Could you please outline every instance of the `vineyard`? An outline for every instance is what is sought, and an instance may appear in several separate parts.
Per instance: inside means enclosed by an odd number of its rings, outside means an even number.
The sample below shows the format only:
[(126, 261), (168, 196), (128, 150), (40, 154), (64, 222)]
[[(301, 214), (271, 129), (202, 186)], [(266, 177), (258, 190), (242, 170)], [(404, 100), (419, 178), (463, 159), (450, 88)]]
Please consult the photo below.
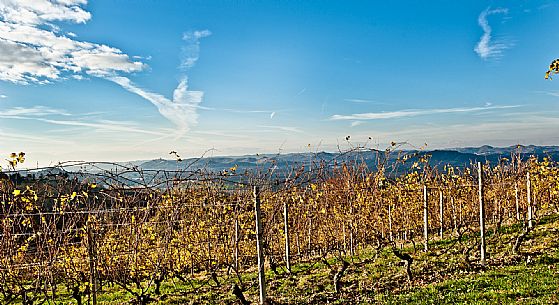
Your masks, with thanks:
[[(278, 174), (275, 164), (263, 165), (258, 172), (239, 172), (235, 166), (217, 174), (187, 167), (172, 171), (150, 171), (117, 164), (71, 163), (36, 170), (17, 170), (24, 155), (11, 155), (10, 169), (0, 174), (1, 209), (0, 270), (0, 304), (143, 304), (228, 303), (247, 304), (255, 302), (276, 304), (303, 303), (344, 303), (373, 302), (376, 295), (388, 295), (436, 281), (429, 270), (440, 270), (444, 273), (481, 271), (535, 258), (524, 253), (522, 248), (536, 236), (534, 232), (559, 213), (559, 165), (548, 158), (521, 158), (515, 153), (497, 164), (475, 163), (462, 167), (431, 165), (428, 154), (409, 154), (389, 148), (379, 156), (376, 167), (372, 169), (358, 159), (348, 157), (309, 163)], [(372, 281), (355, 278), (355, 272), (381, 270), (387, 260), (396, 275), (391, 277), (385, 270)], [(286, 286), (303, 286), (298, 296), (285, 296)], [(397, 161), (388, 164), (386, 154), (398, 154)], [(410, 165), (405, 174), (395, 174), (402, 165)], [(371, 295), (370, 299), (358, 299), (364, 294)], [(306, 283), (295, 282), (304, 275)]]

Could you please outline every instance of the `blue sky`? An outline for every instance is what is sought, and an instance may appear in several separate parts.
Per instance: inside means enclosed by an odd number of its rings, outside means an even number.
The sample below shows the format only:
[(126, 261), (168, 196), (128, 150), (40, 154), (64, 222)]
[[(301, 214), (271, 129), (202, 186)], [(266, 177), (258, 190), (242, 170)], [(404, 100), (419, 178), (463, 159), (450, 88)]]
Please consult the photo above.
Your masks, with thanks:
[[(559, 145), (559, 80), (547, 81), (542, 78), (549, 63), (559, 56), (557, 25), (558, 1), (288, 1), (18, 0), (0, 0), (0, 152), (26, 151), (31, 163), (49, 164), (66, 160), (128, 160), (164, 157), (173, 149), (183, 156), (198, 156), (211, 149), (210, 155), (226, 155), (347, 149), (352, 145), (385, 146), (392, 141), (407, 141), (413, 145), (440, 148), (489, 144), (499, 146), (518, 144)], [(351, 144), (344, 141), (351, 134)]]

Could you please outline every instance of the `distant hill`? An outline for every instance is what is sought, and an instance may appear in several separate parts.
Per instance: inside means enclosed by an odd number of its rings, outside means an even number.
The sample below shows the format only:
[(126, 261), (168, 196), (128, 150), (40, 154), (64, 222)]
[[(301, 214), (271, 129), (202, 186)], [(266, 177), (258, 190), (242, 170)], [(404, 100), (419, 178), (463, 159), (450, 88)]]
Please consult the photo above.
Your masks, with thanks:
[[(265, 171), (273, 168), (278, 171), (289, 170), (303, 166), (307, 168), (318, 166), (322, 163), (330, 166), (344, 162), (354, 161), (359, 163), (364, 162), (372, 169), (376, 168), (379, 161), (383, 161), (385, 157), (385, 152), (372, 149), (345, 153), (324, 152), (310, 153), (264, 154), (236, 156), (197, 158), (186, 159), (181, 161), (164, 159), (159, 159), (142, 162), (133, 162), (145, 170), (183, 170), (187, 168), (191, 170), (203, 169), (210, 172), (221, 172), (236, 166), (237, 172), (246, 171)], [(400, 168), (403, 172), (418, 158), (427, 154), (431, 155), (430, 162), (431, 166), (441, 166), (447, 164), (462, 167), (480, 161), (496, 164), (503, 158), (509, 158), (514, 153), (519, 153), (522, 158), (526, 159), (533, 155), (541, 158), (548, 156), (555, 160), (559, 160), (559, 146), (522, 146), (496, 147), (486, 145), (479, 147), (471, 147), (424, 151), (405, 150), (399, 153), (417, 154), (417, 157), (413, 158)], [(398, 150), (390, 154), (387, 164), (393, 163), (398, 158)]]
[(457, 148), (447, 149), (450, 150), (457, 151), (463, 153), (469, 153), (479, 155), (509, 155), (513, 152), (517, 151), (526, 154), (531, 154), (543, 156), (543, 155), (556, 153), (559, 152), (559, 146), (540, 146), (530, 145), (526, 146), (518, 145), (520, 146), (499, 147), (495, 147), (486, 145), (479, 147), (473, 147)]
[[(409, 171), (412, 165), (427, 154), (430, 166), (436, 168), (441, 168), (445, 165), (451, 165), (455, 167), (466, 167), (479, 161), (496, 165), (504, 158), (510, 158), (512, 154), (518, 154), (524, 161), (531, 156), (535, 156), (539, 159), (549, 156), (552, 160), (559, 161), (559, 146), (522, 146), (496, 147), (486, 145), (479, 147), (470, 147), (423, 151), (414, 150), (394, 151), (387, 155), (384, 151), (372, 149), (341, 153), (337, 152), (266, 154), (209, 157), (180, 160), (161, 159), (112, 163), (111, 162), (73, 165), (62, 168), (53, 168), (33, 170), (19, 170), (16, 175), (12, 175), (12, 179), (23, 179), (28, 176), (34, 178), (64, 176), (74, 179), (95, 179), (100, 172), (107, 178), (107, 174), (125, 184), (147, 184), (151, 185), (169, 179), (168, 171), (175, 172), (182, 180), (192, 174), (200, 175), (209, 174), (228, 175), (233, 167), (237, 173), (251, 172), (253, 177), (266, 177), (280, 180), (288, 176), (295, 171), (311, 171), (320, 167), (331, 170), (343, 164), (366, 164), (370, 170), (374, 170), (381, 164), (386, 165), (388, 175), (396, 176)], [(396, 162), (403, 154), (413, 156), (404, 163)], [(392, 168), (394, 164), (398, 165)]]

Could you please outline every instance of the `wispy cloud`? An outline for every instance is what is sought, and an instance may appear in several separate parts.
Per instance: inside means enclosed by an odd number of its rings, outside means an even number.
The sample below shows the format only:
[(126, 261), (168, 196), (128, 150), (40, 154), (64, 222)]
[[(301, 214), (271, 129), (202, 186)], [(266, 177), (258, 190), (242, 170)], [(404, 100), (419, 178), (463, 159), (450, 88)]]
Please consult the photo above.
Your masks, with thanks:
[(268, 114), (270, 118), (271, 119), (272, 119), (276, 116), (279, 111), (267, 110), (249, 110), (243, 109), (223, 108), (210, 107), (202, 106), (197, 106), (197, 108), (201, 110), (214, 111), (219, 111), (235, 113), (248, 114)]
[(214, 110), (218, 110), (235, 113), (255, 114), (261, 114), (259, 113), (265, 114), (269, 114), (271, 120), (272, 119), (277, 115), (276, 111), (266, 110), (247, 110), (237, 109), (225, 108), (221, 109), (217, 108), (214, 108)]
[(373, 100), (366, 99), (350, 98), (346, 98), (348, 99), (344, 99), (344, 101), (353, 103), (362, 104), (380, 104), (385, 105), (388, 103), (384, 103)]
[[(419, 125), (415, 126), (399, 125), (399, 129), (367, 131), (367, 134), (352, 134), (352, 137), (359, 138), (365, 138), (372, 135), (381, 142), (388, 143), (391, 141), (407, 141), (413, 143), (427, 142), (431, 148), (440, 147), (453, 147), (469, 145), (481, 145), (491, 143), (494, 145), (512, 145), (520, 143), (534, 144), (537, 140), (547, 143), (552, 143), (557, 141), (559, 137), (556, 131), (559, 126), (559, 119), (555, 116), (545, 116), (540, 113), (535, 115), (527, 115), (523, 112), (518, 114), (517, 118), (500, 121), (493, 121), (470, 124)], [(460, 133), (460, 137), (455, 136)]]
[(181, 55), (181, 59), (180, 68), (184, 70), (188, 69), (194, 66), (199, 59), (200, 47), (200, 40), (211, 35), (211, 31), (207, 30), (202, 30), (190, 31), (183, 34), (183, 39), (187, 44), (182, 48)]
[[(149, 101), (156, 106), (160, 114), (176, 125), (175, 136), (183, 136), (193, 127), (197, 125), (199, 116), (197, 110), (206, 108), (199, 105), (202, 101), (203, 95), (203, 91), (194, 91), (188, 90), (188, 79), (185, 74), (174, 91), (172, 100), (158, 93), (153, 93), (134, 84), (129, 78), (122, 76), (107, 76), (106, 79), (114, 82), (129, 91)], [(181, 62), (179, 68), (184, 71), (194, 66), (199, 58), (200, 44), (199, 40), (212, 34), (209, 30), (185, 32), (182, 37), (188, 44), (182, 49)]]
[(0, 99), (6, 99), (7, 97), (7, 95), (1, 94), (0, 95)]
[(37, 117), (53, 115), (62, 115), (67, 116), (71, 114), (63, 110), (55, 109), (49, 107), (41, 106), (34, 106), (32, 107), (15, 107), (8, 109), (0, 110), (0, 117), (5, 118), (18, 118), (26, 116)]
[(508, 14), (508, 9), (504, 8), (500, 8), (492, 9), (488, 8), (481, 12), (478, 18), (478, 23), (483, 30), (483, 34), (479, 41), (474, 50), (482, 59), (486, 60), (492, 58), (497, 58), (501, 56), (504, 51), (512, 45), (501, 40), (496, 41), (492, 41), (492, 29), (489, 23), (487, 18), (491, 15), (498, 14)]
[(135, 124), (125, 122), (121, 122), (108, 120), (101, 120), (93, 122), (80, 121), (74, 120), (58, 120), (52, 119), (38, 118), (37, 120), (47, 123), (58, 125), (68, 126), (85, 127), (92, 128), (98, 131), (123, 132), (128, 132), (144, 134), (160, 136), (168, 136), (168, 133), (166, 133), (150, 130), (145, 130), (140, 128)]
[(129, 79), (125, 77), (109, 77), (108, 79), (116, 83), (132, 93), (136, 94), (149, 101), (156, 106), (160, 114), (176, 125), (177, 129), (176, 134), (180, 136), (184, 134), (197, 124), (198, 118), (197, 108), (202, 100), (203, 92), (199, 91), (192, 91), (188, 90), (187, 81), (186, 77), (181, 80), (174, 91), (172, 100), (171, 100), (160, 94), (150, 92), (141, 88), (136, 85)]
[(306, 88), (307, 87), (303, 88), (295, 95), (293, 96), (295, 97), (299, 96), (306, 92)]
[(536, 93), (538, 93), (545, 94), (550, 96), (559, 97), (559, 91), (536, 91)]
[(422, 110), (414, 109), (410, 109), (388, 112), (380, 112), (362, 113), (347, 115), (339, 115), (337, 114), (330, 117), (330, 120), (370, 120), (389, 119), (420, 116), (436, 114), (459, 113), (476, 112), (488, 110), (505, 109), (521, 107), (521, 105), (506, 105), (504, 106), (489, 106), (481, 107), (459, 108), (433, 109), (426, 109)]
[(42, 144), (47, 143), (50, 145), (71, 145), (72, 143), (67, 139), (61, 139), (53, 137), (47, 137), (44, 135), (31, 135), (20, 132), (22, 131), (4, 130), (0, 129), (0, 137), (5, 141), (9, 142), (13, 139), (12, 143), (20, 143), (24, 140), (27, 143), (38, 143)]
[[(43, 106), (35, 106), (33, 107), (15, 107), (4, 110), (0, 110), (0, 118), (6, 119), (31, 120), (55, 125), (79, 127), (87, 127), (99, 131), (128, 132), (161, 136), (168, 136), (169, 132), (146, 130), (139, 127), (137, 123), (132, 122), (96, 119), (92, 120), (90, 116), (96, 113), (91, 113), (76, 115), (71, 114), (64, 110), (50, 108)], [(66, 119), (70, 117), (73, 119)]]
[(260, 125), (256, 127), (267, 129), (284, 131), (296, 133), (302, 133), (302, 130), (298, 129), (300, 128), (289, 126), (276, 126), (264, 125)]

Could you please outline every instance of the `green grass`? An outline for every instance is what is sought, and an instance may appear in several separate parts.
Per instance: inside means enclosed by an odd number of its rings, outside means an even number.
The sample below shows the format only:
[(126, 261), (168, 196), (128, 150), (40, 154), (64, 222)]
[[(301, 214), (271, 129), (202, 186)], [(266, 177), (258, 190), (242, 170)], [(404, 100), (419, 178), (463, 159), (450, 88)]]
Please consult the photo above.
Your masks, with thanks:
[[(376, 250), (372, 248), (363, 250), (356, 257), (343, 257), (352, 263), (342, 278), (342, 291), (339, 295), (334, 292), (333, 275), (341, 264), (338, 257), (328, 257), (326, 263), (318, 258), (295, 264), (292, 268), (292, 273), (288, 273), (280, 266), (278, 275), (268, 270), (266, 274), (269, 298), (279, 304), (508, 304), (559, 304), (559, 214), (540, 219), (537, 228), (529, 234), (521, 249), (521, 255), (512, 255), (511, 250), (515, 238), (522, 229), (518, 224), (503, 226), (497, 233), (492, 227), (487, 239), (489, 259), (486, 266), (479, 266), (477, 248), (471, 251), (470, 265), (462, 252), (476, 241), (476, 235), (466, 236), (458, 243), (450, 232), (446, 232), (447, 239), (431, 241), (429, 253), (423, 253), (418, 242), (416, 251), (409, 243), (402, 250), (415, 258), (412, 267), (414, 278), (411, 282), (407, 280), (404, 266), (389, 249)], [(176, 280), (164, 282), (161, 288), (163, 297), (151, 304), (163, 305), (178, 304), (239, 304), (231, 292), (231, 286), (238, 281), (236, 276), (222, 272), (219, 277), (219, 287), (207, 273), (196, 274), (189, 284)], [(107, 287), (98, 296), (98, 303), (104, 305), (129, 303), (135, 297), (117, 286)], [(256, 302), (258, 294), (256, 271), (252, 268), (240, 275), (245, 288), (244, 294), (250, 302)], [(62, 293), (55, 304), (75, 304), (68, 294)]]
[(559, 302), (558, 282), (559, 277), (556, 269), (550, 269), (548, 265), (537, 264), (525, 266), (521, 265), (505, 267), (459, 278), (447, 280), (440, 283), (428, 285), (424, 287), (414, 289), (402, 294), (385, 294), (380, 296), (375, 300), (390, 304), (510, 304), (554, 304)]

